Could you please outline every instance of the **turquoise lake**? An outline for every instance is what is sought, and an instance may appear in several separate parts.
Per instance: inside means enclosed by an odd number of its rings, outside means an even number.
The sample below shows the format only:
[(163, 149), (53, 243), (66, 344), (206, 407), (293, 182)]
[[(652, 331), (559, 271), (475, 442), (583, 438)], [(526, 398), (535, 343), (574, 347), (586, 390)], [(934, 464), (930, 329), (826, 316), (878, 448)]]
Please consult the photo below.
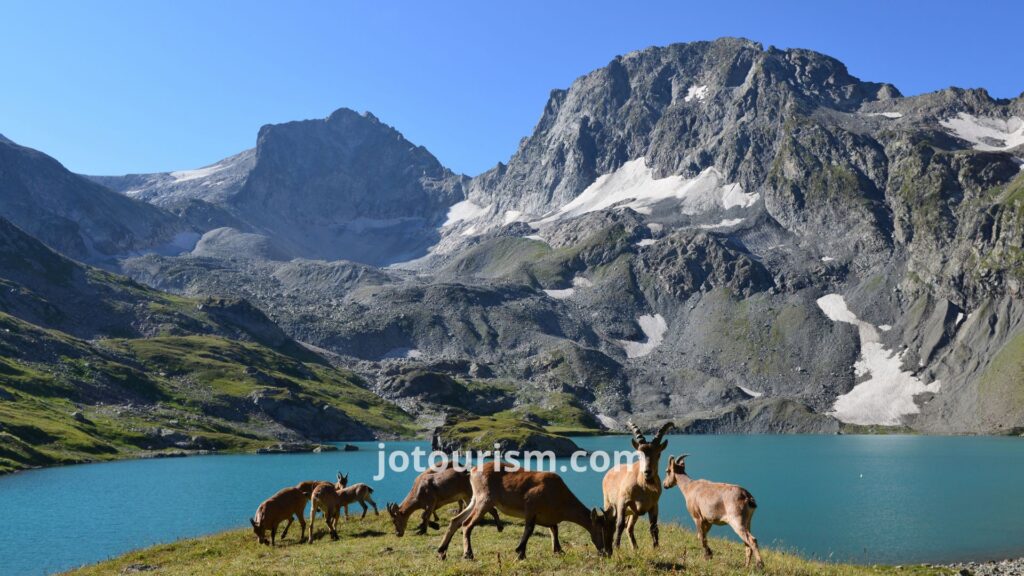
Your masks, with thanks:
[[(864, 563), (934, 563), (1024, 556), (1024, 439), (983, 437), (859, 436), (670, 436), (666, 455), (687, 452), (690, 476), (742, 484), (754, 494), (759, 504), (752, 530), (763, 546), (797, 552), (807, 557)], [(12, 574), (46, 574), (101, 560), (138, 547), (245, 526), (260, 501), (282, 487), (313, 478), (332, 479), (339, 469), (351, 474), (352, 481), (372, 483), (377, 504), (403, 499), (416, 472), (392, 473), (375, 483), (379, 456), (376, 443), (360, 443), (361, 452), (287, 455), (230, 455), (131, 461), (53, 468), (0, 477), (0, 571)], [(589, 506), (601, 505), (600, 473), (564, 473), (569, 486)], [(678, 521), (691, 528), (680, 493), (674, 488), (662, 494), (661, 521)], [(628, 450), (626, 435), (576, 439), (585, 450)], [(422, 442), (388, 442), (386, 450), (428, 446)], [(715, 527), (712, 535), (733, 537), (727, 527)], [(515, 546), (519, 535), (509, 535), (509, 549)]]

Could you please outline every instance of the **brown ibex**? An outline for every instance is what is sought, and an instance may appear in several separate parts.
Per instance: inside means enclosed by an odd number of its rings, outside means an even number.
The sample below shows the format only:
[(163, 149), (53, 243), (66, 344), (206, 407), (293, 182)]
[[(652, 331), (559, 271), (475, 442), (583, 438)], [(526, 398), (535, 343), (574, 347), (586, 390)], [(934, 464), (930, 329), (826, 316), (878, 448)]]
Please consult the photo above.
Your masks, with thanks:
[[(421, 473), (415, 480), (411, 489), (400, 505), (388, 503), (387, 508), (395, 527), (397, 536), (402, 537), (409, 519), (416, 510), (423, 509), (422, 520), (416, 531), (419, 535), (426, 534), (428, 526), (438, 530), (437, 517), (437, 509), (452, 503), (459, 503), (461, 513), (461, 503), (470, 500), (472, 496), (469, 471), (450, 466), (440, 468), (431, 468)], [(504, 529), (496, 509), (489, 512), (493, 516), (498, 532)], [(435, 521), (430, 521), (432, 515)]]
[(349, 518), (348, 505), (356, 501), (362, 507), (363, 511), (361, 518), (365, 518), (368, 508), (366, 502), (369, 502), (373, 507), (375, 515), (379, 515), (379, 511), (375, 502), (372, 498), (373, 488), (363, 483), (357, 483), (348, 488), (348, 475), (337, 472), (337, 482), (335, 486), (338, 493), (342, 495), (344, 512), (347, 521)]
[(677, 485), (684, 496), (686, 507), (694, 522), (699, 540), (704, 550), (705, 557), (711, 559), (712, 552), (707, 543), (707, 533), (712, 525), (729, 525), (745, 545), (746, 565), (749, 566), (752, 554), (759, 568), (763, 566), (757, 540), (750, 531), (752, 517), (757, 506), (756, 501), (749, 491), (737, 485), (713, 482), (701, 479), (693, 480), (685, 473), (685, 454), (676, 459), (669, 458), (664, 485), (667, 489)]
[(461, 525), (463, 532), (464, 558), (473, 559), (471, 536), (472, 528), (492, 509), (496, 508), (506, 515), (525, 519), (525, 529), (516, 551), (519, 559), (525, 559), (528, 541), (537, 525), (550, 529), (554, 554), (562, 552), (558, 536), (558, 524), (564, 521), (575, 523), (587, 530), (595, 547), (603, 555), (610, 555), (614, 516), (609, 512), (602, 512), (596, 509), (588, 510), (568, 488), (560, 476), (554, 473), (499, 469), (494, 461), (473, 468), (470, 475), (473, 496), (465, 510), (453, 518), (437, 551), (441, 559), (444, 559), (451, 539)]
[[(254, 518), (249, 519), (253, 530), (260, 544), (276, 546), (276, 530), (280, 523), (286, 520), (288, 521), (282, 534), (282, 539), (285, 538), (294, 518), (298, 519), (303, 535), (305, 531), (305, 523), (302, 516), (308, 499), (302, 492), (292, 486), (279, 491), (259, 505)], [(266, 536), (269, 531), (269, 540)]]
[(314, 530), (315, 518), (318, 510), (323, 512), (325, 521), (333, 541), (338, 539), (336, 527), (343, 502), (342, 496), (337, 489), (335, 485), (328, 482), (318, 482), (313, 490), (310, 499), (311, 507), (309, 515), (309, 531), (308, 542), (312, 543), (314, 539)]
[(667, 445), (667, 441), (662, 441), (664, 434), (675, 425), (670, 421), (661, 427), (652, 441), (648, 442), (638, 427), (629, 421), (628, 425), (634, 434), (632, 445), (639, 455), (637, 461), (617, 466), (607, 472), (602, 482), (604, 506), (605, 511), (614, 510), (617, 521), (614, 545), (619, 548), (624, 528), (627, 532), (632, 547), (636, 549), (637, 545), (634, 533), (634, 526), (641, 515), (648, 514), (653, 547), (657, 547), (659, 543), (658, 506), (662, 488), (658, 473), (660, 455)]

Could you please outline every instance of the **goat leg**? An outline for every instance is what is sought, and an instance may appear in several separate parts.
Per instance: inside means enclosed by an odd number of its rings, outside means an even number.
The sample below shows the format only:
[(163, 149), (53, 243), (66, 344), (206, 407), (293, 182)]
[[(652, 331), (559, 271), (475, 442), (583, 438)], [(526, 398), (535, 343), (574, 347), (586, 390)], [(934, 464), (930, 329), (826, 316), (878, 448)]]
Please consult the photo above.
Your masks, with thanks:
[(559, 537), (558, 528), (557, 524), (550, 527), (550, 531), (552, 543), (552, 549), (553, 553), (562, 555), (563, 551), (560, 544)]
[(526, 560), (526, 550), (530, 536), (531, 537), (535, 527), (535, 518), (531, 517), (526, 519), (523, 535), (520, 542), (516, 549), (518, 560)]
[(648, 515), (650, 525), (649, 529), (653, 544), (653, 548), (658, 548), (659, 544), (659, 537), (658, 516), (659, 514), (657, 504), (648, 512)]

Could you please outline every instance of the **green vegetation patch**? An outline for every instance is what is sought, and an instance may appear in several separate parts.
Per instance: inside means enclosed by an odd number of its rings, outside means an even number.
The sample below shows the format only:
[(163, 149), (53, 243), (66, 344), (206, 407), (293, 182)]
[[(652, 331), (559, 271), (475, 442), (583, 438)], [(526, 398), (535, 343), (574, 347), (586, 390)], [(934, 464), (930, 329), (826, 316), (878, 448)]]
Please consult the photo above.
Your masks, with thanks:
[[(756, 571), (744, 568), (743, 545), (718, 538), (709, 539), (715, 558), (705, 561), (694, 533), (676, 524), (660, 523), (660, 548), (652, 549), (644, 518), (635, 529), (640, 549), (632, 550), (625, 546), (608, 559), (599, 557), (584, 529), (570, 523), (561, 523), (559, 533), (564, 555), (552, 554), (547, 530), (538, 526), (530, 542), (525, 561), (514, 560), (523, 525), (514, 520), (501, 534), (485, 523), (473, 531), (472, 538), (476, 560), (461, 560), (461, 534), (452, 539), (447, 560), (441, 562), (433, 552), (441, 537), (435, 530), (423, 536), (408, 533), (402, 538), (396, 537), (387, 515), (338, 524), (339, 541), (330, 541), (320, 519), (316, 524), (316, 541), (312, 544), (299, 544), (297, 526), (292, 526), (287, 539), (272, 548), (258, 545), (250, 529), (240, 530), (150, 547), (68, 573), (77, 576), (120, 574), (135, 572), (158, 574), (162, 576), (282, 574), (309, 576), (325, 574), (360, 574), (418, 576), (460, 575), (557, 576), (581, 576), (615, 574), (646, 576), (689, 574), (705, 576), (746, 576), (753, 573), (768, 576), (928, 576), (953, 574), (951, 569), (917, 566), (861, 566), (810, 561), (793, 554), (761, 548), (766, 568)], [(678, 494), (671, 494), (667, 506), (683, 506)], [(455, 508), (442, 511), (443, 528)]]

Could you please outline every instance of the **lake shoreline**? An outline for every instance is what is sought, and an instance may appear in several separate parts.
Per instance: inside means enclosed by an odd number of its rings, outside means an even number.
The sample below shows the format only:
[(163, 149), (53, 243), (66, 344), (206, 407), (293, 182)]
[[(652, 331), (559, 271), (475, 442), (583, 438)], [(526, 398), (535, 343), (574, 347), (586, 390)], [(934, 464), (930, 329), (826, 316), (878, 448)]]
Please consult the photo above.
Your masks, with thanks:
[[(258, 452), (262, 448), (251, 449), (247, 448), (242, 450), (189, 450), (181, 449), (166, 451), (141, 451), (116, 454), (109, 458), (90, 460), (79, 460), (60, 462), (39, 466), (27, 466), (15, 469), (0, 468), (0, 479), (21, 473), (57, 468), (138, 460), (145, 460), (171, 458), (185, 458), (199, 456), (255, 454), (269, 454), (278, 452)], [(835, 434), (678, 434), (683, 436), (702, 437), (743, 436), (813, 437), (818, 436), (863, 436), (867, 437), (890, 436), (908, 436), (938, 438), (1020, 438), (1024, 441), (1024, 435), (1011, 434), (925, 434), (902, 430), (880, 430), (876, 427), (872, 428), (865, 427), (850, 431), (841, 430)], [(355, 441), (351, 440), (328, 441), (310, 444), (314, 445), (341, 445), (354, 442), (382, 442), (429, 441), (430, 437), (428, 433), (425, 437), (392, 437), (381, 439)], [(600, 431), (596, 430), (583, 433), (576, 432), (563, 435), (571, 439), (583, 439), (601, 436), (629, 436), (629, 432), (617, 431)], [(306, 453), (314, 450), (301, 450), (287, 453)], [(268, 442), (265, 447), (272, 446), (280, 442)]]
[[(849, 435), (796, 436), (792, 435), (670, 435), (666, 456), (690, 453), (693, 477), (742, 484), (756, 496), (759, 506), (753, 530), (763, 544), (808, 558), (865, 565), (976, 565), (1024, 556), (1024, 549), (1013, 535), (1024, 529), (1020, 508), (999, 499), (1024, 472), (1024, 443), (1001, 437), (957, 437)], [(353, 481), (371, 484), (378, 505), (403, 499), (417, 473), (412, 467), (403, 472), (387, 468), (383, 479), (377, 479), (381, 461), (390, 461), (389, 453), (429, 450), (428, 441), (390, 441), (382, 453), (376, 441), (354, 443), (359, 451), (295, 454), (211, 453), (221, 458), (129, 458), (99, 466), (63, 466), (0, 478), (0, 488), (10, 506), (0, 513), (0, 557), (10, 557), (12, 566), (27, 574), (53, 572), (148, 546), (238, 528), (264, 498), (282, 488), (308, 479), (332, 479), (338, 470), (354, 474)], [(33, 566), (41, 560), (27, 553), (28, 535), (46, 529), (45, 519), (59, 513), (92, 518), (90, 526), (70, 526), (38, 570)], [(583, 503), (600, 507), (602, 469), (592, 464), (575, 473), (558, 470), (572, 459), (559, 459), (552, 465)], [(602, 437), (576, 437), (580, 447), (592, 455), (629, 449), (629, 437), (619, 435)], [(661, 520), (689, 526), (684, 500), (677, 489), (662, 493)], [(936, 506), (932, 504), (965, 488), (965, 482), (983, 483), (991, 495), (970, 505)], [(729, 530), (715, 528), (712, 533), (732, 540)], [(916, 511), (894, 518), (889, 511), (896, 509)], [(981, 528), (994, 523), (1002, 529), (994, 534)], [(14, 512), (28, 508), (36, 511), (29, 517)], [(175, 501), (201, 513), (187, 514)], [(147, 487), (160, 485), (159, 496)], [(637, 533), (646, 533), (643, 519)], [(74, 491), (60, 489), (72, 484)]]

